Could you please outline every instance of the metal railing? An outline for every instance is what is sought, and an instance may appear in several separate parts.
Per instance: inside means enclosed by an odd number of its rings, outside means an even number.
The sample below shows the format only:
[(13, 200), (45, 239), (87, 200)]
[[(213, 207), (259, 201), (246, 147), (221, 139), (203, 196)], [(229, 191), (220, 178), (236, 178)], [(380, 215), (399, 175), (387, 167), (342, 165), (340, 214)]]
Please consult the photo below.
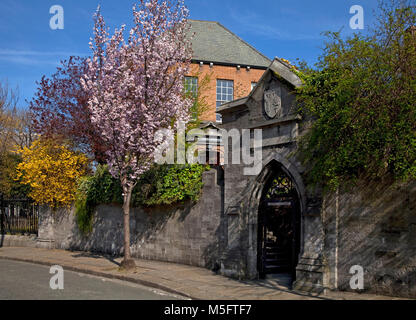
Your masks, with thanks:
[(39, 206), (35, 204), (32, 200), (28, 199), (4, 199), (0, 194), (0, 234), (37, 234), (38, 230), (39, 210)]

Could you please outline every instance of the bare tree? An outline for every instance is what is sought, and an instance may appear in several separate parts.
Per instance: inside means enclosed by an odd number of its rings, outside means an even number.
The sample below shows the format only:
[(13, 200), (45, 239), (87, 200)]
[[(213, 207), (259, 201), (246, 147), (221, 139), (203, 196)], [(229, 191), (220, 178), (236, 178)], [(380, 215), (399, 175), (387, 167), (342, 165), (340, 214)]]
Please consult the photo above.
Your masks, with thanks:
[(30, 145), (33, 135), (31, 127), (31, 115), (29, 111), (18, 107), (19, 97), (18, 88), (11, 90), (6, 80), (0, 83), (0, 155), (9, 152), (17, 147), (20, 148)]
[(15, 113), (17, 108), (18, 98), (17, 89), (10, 89), (7, 81), (3, 82), (0, 82), (0, 153), (3, 154), (11, 148), (13, 132), (11, 129), (14, 125), (13, 113)]

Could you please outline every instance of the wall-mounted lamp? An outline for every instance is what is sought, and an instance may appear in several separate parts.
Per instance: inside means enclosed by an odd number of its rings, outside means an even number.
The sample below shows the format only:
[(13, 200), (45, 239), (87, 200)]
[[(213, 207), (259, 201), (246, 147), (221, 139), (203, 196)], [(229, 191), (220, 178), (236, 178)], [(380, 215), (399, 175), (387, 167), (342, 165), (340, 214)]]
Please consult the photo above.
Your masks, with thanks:
[(239, 65), (237, 65), (237, 70), (240, 70), (241, 66)]
[(251, 67), (250, 69), (250, 66), (248, 66), (246, 67), (247, 71), (250, 71)]
[(201, 61), (200, 63), (200, 67), (202, 67), (204, 63)]
[(211, 61), (210, 66), (211, 69), (213, 67), (213, 63)]

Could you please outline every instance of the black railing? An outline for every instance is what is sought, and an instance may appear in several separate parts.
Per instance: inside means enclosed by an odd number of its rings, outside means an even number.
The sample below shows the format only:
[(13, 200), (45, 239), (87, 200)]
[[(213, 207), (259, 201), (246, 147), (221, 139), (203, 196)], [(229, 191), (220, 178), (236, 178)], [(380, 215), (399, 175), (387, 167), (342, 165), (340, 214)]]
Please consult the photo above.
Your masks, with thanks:
[(38, 228), (39, 209), (38, 205), (34, 204), (32, 200), (28, 199), (4, 199), (0, 194), (0, 234), (37, 234)]

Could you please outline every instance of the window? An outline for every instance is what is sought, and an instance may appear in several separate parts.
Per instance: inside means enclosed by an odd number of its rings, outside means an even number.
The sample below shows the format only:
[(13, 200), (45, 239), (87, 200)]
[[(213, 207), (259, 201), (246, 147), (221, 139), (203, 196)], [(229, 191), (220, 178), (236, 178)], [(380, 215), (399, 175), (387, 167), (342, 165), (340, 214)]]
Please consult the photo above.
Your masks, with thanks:
[(234, 82), (231, 80), (217, 80), (217, 99), (216, 106), (217, 108), (222, 105), (222, 104), (233, 100), (234, 96), (233, 92)]
[(251, 82), (251, 91), (254, 89), (257, 84), (257, 82)]
[(196, 100), (198, 92), (198, 79), (197, 77), (185, 76), (184, 83), (184, 88), (185, 94), (189, 95), (194, 99), (193, 104), (190, 109), (191, 115), (191, 119), (195, 121), (198, 117), (198, 106)]
[(185, 93), (190, 93), (194, 97), (198, 96), (197, 95), (198, 85), (198, 79), (199, 78), (195, 77), (186, 76), (185, 79), (185, 86), (184, 84), (185, 89)]

